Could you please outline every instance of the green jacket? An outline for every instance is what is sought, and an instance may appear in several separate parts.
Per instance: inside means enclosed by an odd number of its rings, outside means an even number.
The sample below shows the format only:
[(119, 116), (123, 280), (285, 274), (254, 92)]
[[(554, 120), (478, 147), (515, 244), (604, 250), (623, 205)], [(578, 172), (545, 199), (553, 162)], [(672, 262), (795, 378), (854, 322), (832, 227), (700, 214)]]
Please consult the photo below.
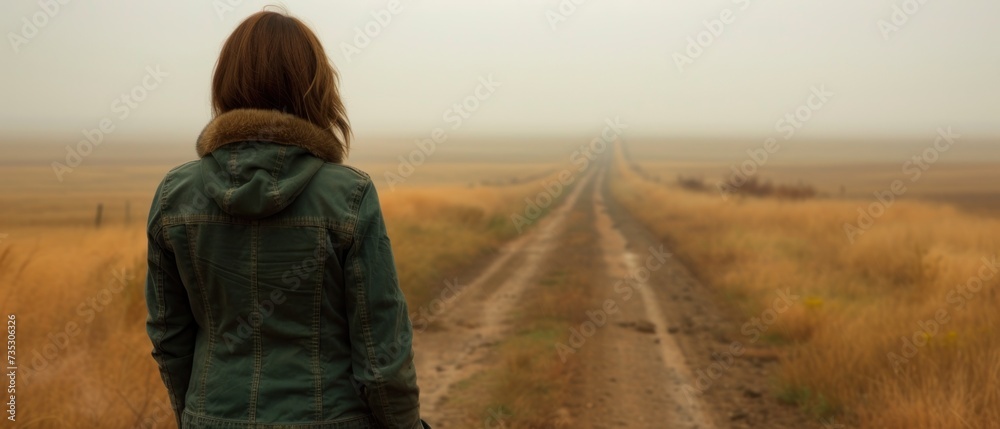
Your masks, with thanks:
[(241, 109), (219, 115), (203, 130), (196, 147), (201, 158), (171, 170), (157, 189), (148, 219), (147, 331), (180, 428), (422, 428), (411, 342), (412, 330), (375, 189), (367, 173), (341, 164), (344, 149), (332, 134), (294, 116), (276, 111)]

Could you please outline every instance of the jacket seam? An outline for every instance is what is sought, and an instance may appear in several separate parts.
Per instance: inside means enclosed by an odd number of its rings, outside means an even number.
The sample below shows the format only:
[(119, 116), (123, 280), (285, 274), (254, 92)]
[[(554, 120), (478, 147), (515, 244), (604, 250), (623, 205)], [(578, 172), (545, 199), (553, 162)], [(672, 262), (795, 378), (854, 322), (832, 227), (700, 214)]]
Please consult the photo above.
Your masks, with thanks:
[[(156, 248), (156, 264), (157, 268), (155, 293), (157, 301), (157, 318), (161, 327), (156, 343), (158, 349), (166, 333), (167, 327), (165, 315), (165, 298), (163, 290), (162, 250)], [(178, 393), (174, 391), (169, 369), (166, 364), (166, 360), (161, 356), (158, 360), (160, 364), (161, 374), (163, 376), (165, 385), (171, 400), (171, 406), (175, 411), (179, 409), (177, 402), (177, 398), (173, 397)]]
[(250, 401), (248, 412), (250, 422), (256, 422), (256, 414), (259, 390), (262, 361), (262, 340), (260, 331), (260, 327), (262, 322), (259, 312), (259, 288), (257, 272), (259, 239), (259, 225), (255, 223), (251, 228), (251, 301), (253, 305), (250, 312), (253, 331), (254, 365), (251, 384)]
[(349, 222), (352, 237), (357, 237), (360, 220), (359, 221), (360, 214), (361, 202), (366, 191), (370, 181), (360, 182), (356, 188), (351, 200), (351, 213), (352, 215)]
[(163, 281), (164, 277), (162, 267), (162, 249), (156, 249), (156, 262), (157, 266), (156, 281), (156, 293), (158, 317), (162, 329), (157, 339), (157, 344), (161, 343), (166, 333), (167, 327), (165, 316), (165, 297), (163, 289)]
[(273, 226), (295, 226), (325, 228), (344, 234), (352, 234), (354, 222), (351, 220), (344, 222), (339, 222), (320, 216), (314, 217), (298, 218), (275, 220), (255, 220), (226, 215), (204, 214), (199, 214), (195, 215), (168, 215), (162, 217), (163, 226), (181, 225), (195, 222), (202, 223), (212, 223), (229, 224), (250, 225), (257, 221), (260, 225)]
[[(365, 345), (369, 361), (375, 381), (375, 389), (381, 403), (381, 410), (388, 424), (392, 426), (395, 422), (392, 414), (387, 412), (389, 407), (387, 395), (383, 388), (384, 378), (378, 366), (370, 324), (368, 309), (369, 303), (367, 299), (367, 294), (364, 288), (365, 282), (360, 260), (356, 255), (353, 261), (353, 268), (355, 273), (357, 292), (359, 296), (358, 300), (361, 310), (361, 326), (365, 341)], [(360, 208), (363, 197), (368, 192), (357, 192), (354, 197), (355, 211), (354, 240), (355, 252), (359, 251), (364, 238), (359, 235), (360, 215)], [(367, 191), (372, 182), (368, 181), (358, 186), (359, 190)]]
[(278, 207), (283, 207), (283, 200), (280, 194), (280, 190), (278, 186), (278, 174), (284, 162), (284, 159), (287, 147), (285, 146), (280, 146), (277, 157), (277, 161), (274, 168), (271, 172), (271, 186), (274, 193), (273, 198)]
[(237, 151), (230, 151), (230, 159), (228, 163), (230, 180), (230, 188), (226, 192), (223, 199), (223, 206), (227, 209), (229, 208), (232, 195), (238, 187), (237, 178), (236, 176), (238, 164)]
[(317, 254), (319, 258), (318, 265), (319, 274), (317, 283), (314, 288), (314, 302), (313, 315), (312, 362), (314, 378), (314, 405), (316, 408), (316, 419), (322, 419), (323, 414), (322, 373), (320, 365), (320, 336), (321, 306), (324, 278), (326, 256), (325, 237), (326, 229), (318, 229), (318, 244), (319, 248)]
[(334, 165), (337, 165), (342, 166), (352, 171), (362, 178), (370, 180), (370, 175), (364, 171), (352, 166), (346, 164), (338, 163), (334, 163)]
[(364, 290), (363, 286), (364, 284), (362, 271), (359, 259), (355, 258), (353, 265), (357, 281), (357, 290), (361, 319), (361, 329), (364, 337), (366, 352), (368, 359), (368, 363), (372, 369), (372, 373), (375, 380), (375, 389), (379, 397), (382, 412), (386, 414), (386, 419), (390, 421), (391, 417), (385, 411), (389, 405), (382, 388), (383, 376), (380, 369), (377, 365), (377, 360), (375, 356), (374, 340), (371, 333), (368, 312), (368, 306), (367, 295)]
[(163, 208), (167, 206), (167, 201), (170, 190), (170, 183), (174, 176), (175, 171), (182, 166), (178, 166), (168, 172), (165, 176), (163, 182), (159, 200), (159, 209), (161, 216), (161, 227), (162, 225), (162, 214)]
[(190, 410), (185, 410), (184, 413), (192, 418), (209, 421), (216, 423), (228, 425), (244, 425), (256, 427), (260, 427), (309, 426), (318, 426), (336, 424), (345, 424), (357, 422), (371, 421), (373, 416), (363, 415), (330, 420), (320, 420), (289, 423), (251, 423), (238, 420), (219, 418), (197, 413)]
[(215, 325), (208, 299), (206, 293), (204, 280), (200, 265), (197, 261), (197, 256), (194, 245), (195, 241), (191, 233), (192, 225), (186, 225), (186, 229), (189, 252), (189, 256), (194, 266), (195, 275), (198, 286), (199, 293), (202, 299), (202, 304), (206, 317), (207, 322), (209, 326), (205, 329), (208, 333), (208, 349), (206, 353), (204, 365), (200, 382), (199, 410), (204, 414), (205, 410), (207, 383), (208, 375), (210, 371), (215, 345)]
[[(162, 328), (157, 341), (158, 345), (162, 343), (167, 331), (167, 323), (165, 315), (166, 311), (166, 301), (164, 287), (165, 280), (163, 266), (163, 247), (172, 247), (166, 233), (166, 229), (162, 223), (162, 202), (157, 209), (159, 215), (158, 222), (159, 223), (152, 237), (154, 241), (154, 245), (159, 244), (155, 242), (158, 235), (162, 238), (165, 246), (159, 246), (155, 249), (157, 270), (156, 277), (156, 294), (158, 302), (157, 309)], [(171, 401), (171, 408), (177, 411), (181, 410), (180, 403), (183, 398), (176, 395), (186, 395), (186, 392), (176, 392), (173, 386), (173, 381), (169, 370), (164, 359), (164, 364), (161, 371), (167, 391)], [(169, 174), (165, 181), (169, 181)], [(161, 192), (161, 201), (163, 195)]]

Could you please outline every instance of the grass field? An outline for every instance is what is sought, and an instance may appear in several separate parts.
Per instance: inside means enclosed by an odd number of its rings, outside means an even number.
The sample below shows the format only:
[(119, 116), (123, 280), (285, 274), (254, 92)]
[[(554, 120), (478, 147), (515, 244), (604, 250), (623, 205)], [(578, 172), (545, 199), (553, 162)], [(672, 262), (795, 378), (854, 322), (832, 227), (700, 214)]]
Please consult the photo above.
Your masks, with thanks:
[[(626, 161), (618, 162), (614, 193), (647, 227), (672, 245), (705, 284), (727, 299), (746, 320), (744, 335), (764, 332), (751, 340), (779, 345), (785, 351), (778, 380), (784, 401), (800, 405), (820, 417), (834, 417), (864, 428), (992, 428), (1000, 418), (1000, 360), (999, 319), (995, 311), (1000, 305), (997, 255), (1000, 250), (1000, 218), (964, 212), (953, 207), (916, 199), (894, 202), (853, 244), (842, 226), (856, 222), (859, 207), (867, 207), (875, 197), (831, 198), (801, 201), (749, 198), (723, 200), (718, 193), (686, 191), (669, 182), (642, 179)], [(931, 172), (939, 176), (926, 178), (928, 187), (965, 188), (995, 192), (996, 182), (982, 177), (996, 175), (997, 168), (957, 165)], [(763, 319), (763, 330), (750, 323), (759, 323), (779, 290), (798, 296), (798, 304)], [(648, 148), (630, 148), (631, 156), (643, 170), (664, 170), (664, 166), (645, 162), (651, 154)]]
[[(987, 161), (993, 152), (955, 152), (953, 159), (939, 164), (852, 242), (843, 230), (898, 174), (901, 157), (924, 143), (907, 144), (857, 163), (789, 152), (789, 159), (776, 158), (760, 171), (777, 182), (807, 181), (821, 191), (822, 197), (801, 201), (749, 198), (721, 199), (718, 193), (684, 191), (673, 182), (677, 175), (704, 177), (709, 184), (742, 159), (740, 143), (719, 146), (638, 141), (627, 145), (634, 163), (655, 180), (641, 177), (625, 161), (616, 162), (611, 187), (616, 200), (673, 249), (706, 285), (718, 293), (739, 319), (748, 321), (770, 308), (775, 292), (787, 290), (801, 300), (766, 325), (757, 341), (782, 350), (781, 371), (773, 375), (784, 401), (820, 418), (835, 418), (861, 428), (987, 428), (1000, 418), (1000, 340), (997, 334), (1000, 278), (993, 270), (1000, 245), (1000, 169)], [(59, 148), (24, 149), (22, 160), (4, 160), (0, 177), (0, 295), (7, 311), (18, 316), (21, 427), (172, 427), (173, 421), (144, 330), (145, 220), (153, 190), (167, 169), (193, 156), (185, 151), (159, 148), (147, 152), (132, 148), (86, 162), (59, 183), (48, 164)], [(379, 190), (404, 290), (412, 310), (432, 301), (447, 281), (470, 270), (518, 234), (509, 217), (524, 210), (524, 198), (538, 194), (542, 183), (567, 166), (573, 141), (506, 144), (496, 141), (457, 144), (417, 167), (404, 183), (391, 186), (384, 178), (413, 147), (410, 141), (388, 141), (360, 151), (354, 164), (371, 173)], [(594, 281), (599, 270), (585, 251), (581, 256), (563, 255), (562, 264), (589, 266), (581, 271), (552, 263), (539, 270), (539, 289), (525, 298), (512, 318), (514, 333), (497, 344), (501, 365), (461, 385), (454, 405), (478, 411), (517, 408), (521, 413), (507, 421), (513, 427), (547, 427), (553, 420), (547, 400), (562, 400), (575, 394), (562, 381), (575, 367), (553, 364), (550, 347), (559, 330), (582, 321), (579, 309), (589, 306), (578, 285)], [(569, 229), (560, 245), (582, 247), (595, 245), (582, 229)], [(570, 213), (571, 222), (588, 223), (588, 214)], [(94, 225), (98, 205), (102, 206), (101, 227)]]
[[(167, 170), (183, 160), (182, 156), (171, 164), (141, 157), (133, 166), (118, 162), (84, 164), (60, 183), (45, 164), (35, 162), (4, 166), (0, 175), (0, 279), (5, 309), (16, 315), (18, 323), (18, 352), (22, 355), (19, 427), (91, 428), (96, 427), (172, 427), (173, 420), (161, 381), (149, 353), (151, 349), (144, 327), (145, 220), (153, 190)], [(547, 175), (555, 163), (483, 163), (477, 165), (443, 162), (423, 164), (406, 183), (390, 191), (380, 176), (390, 163), (376, 161), (356, 164), (370, 173), (377, 184), (397, 262), (401, 283), (412, 310), (424, 305), (462, 270), (494, 252), (498, 245), (517, 233), (508, 215), (521, 209), (523, 196), (536, 193), (535, 184), (518, 179), (526, 175)], [(96, 205), (103, 204), (102, 226), (95, 227)], [(514, 184), (483, 186), (480, 181)]]

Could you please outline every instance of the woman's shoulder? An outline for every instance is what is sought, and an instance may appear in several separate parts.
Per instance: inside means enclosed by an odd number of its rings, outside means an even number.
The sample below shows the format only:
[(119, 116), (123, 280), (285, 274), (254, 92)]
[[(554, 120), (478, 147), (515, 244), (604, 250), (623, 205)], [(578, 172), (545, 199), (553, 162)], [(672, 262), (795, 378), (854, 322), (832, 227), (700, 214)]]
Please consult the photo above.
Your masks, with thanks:
[(325, 171), (331, 175), (347, 176), (353, 179), (363, 182), (371, 181), (370, 175), (366, 172), (356, 167), (346, 164), (326, 162), (320, 171)]
[(195, 174), (198, 170), (198, 166), (200, 159), (195, 159), (176, 166), (172, 168), (165, 174), (161, 184), (169, 182), (178, 178), (186, 177)]
[(369, 186), (372, 182), (371, 176), (367, 173), (359, 168), (344, 164), (326, 162), (317, 172), (311, 181), (323, 188), (357, 189), (363, 189)]
[(165, 174), (158, 187), (158, 192), (163, 199), (174, 188), (179, 184), (190, 180), (197, 175), (199, 160), (191, 160), (180, 165), (173, 167)]
[(312, 178), (309, 188), (302, 194), (310, 194), (315, 197), (341, 200), (345, 199), (356, 205), (368, 194), (374, 185), (371, 176), (359, 168), (344, 164), (326, 162)]

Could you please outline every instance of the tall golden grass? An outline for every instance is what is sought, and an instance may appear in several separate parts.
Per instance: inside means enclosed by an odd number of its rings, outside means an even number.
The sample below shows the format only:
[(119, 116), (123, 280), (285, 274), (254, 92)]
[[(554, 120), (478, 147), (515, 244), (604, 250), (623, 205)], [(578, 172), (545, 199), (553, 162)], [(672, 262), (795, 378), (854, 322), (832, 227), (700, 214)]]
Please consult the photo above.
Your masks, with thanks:
[(787, 347), (778, 376), (782, 398), (822, 417), (865, 428), (1000, 428), (1000, 318), (999, 275), (985, 266), (996, 263), (1000, 237), (1000, 220), (966, 214), (951, 207), (915, 201), (896, 201), (852, 245), (843, 224), (857, 224), (858, 207), (866, 207), (875, 200), (830, 200), (785, 201), (751, 198), (723, 200), (719, 194), (688, 191), (643, 179), (618, 154), (612, 188), (614, 197), (661, 239), (668, 242), (702, 280), (748, 320), (768, 309), (778, 289), (801, 296), (799, 304), (779, 315), (760, 341)]
[[(24, 225), (1, 231), (6, 234), (0, 242), (0, 281), (4, 310), (17, 315), (17, 350), (20, 361), (17, 410), (19, 428), (149, 428), (174, 427), (174, 421), (150, 351), (144, 324), (146, 313), (143, 297), (146, 246), (142, 218), (134, 221), (127, 227), (112, 217), (100, 230), (90, 226), (93, 206), (89, 205), (75, 217), (67, 218), (63, 227), (47, 218), (43, 226), (30, 226), (32, 213), (10, 211), (2, 218), (5, 224)], [(508, 216), (523, 209), (523, 196), (539, 192), (531, 184), (501, 187), (440, 186), (402, 188), (394, 192), (382, 191), (380, 196), (395, 254), (401, 285), (413, 310), (436, 296), (447, 280), (457, 276), (480, 256), (484, 257), (516, 232)], [(52, 195), (55, 206), (60, 204), (59, 195)]]

